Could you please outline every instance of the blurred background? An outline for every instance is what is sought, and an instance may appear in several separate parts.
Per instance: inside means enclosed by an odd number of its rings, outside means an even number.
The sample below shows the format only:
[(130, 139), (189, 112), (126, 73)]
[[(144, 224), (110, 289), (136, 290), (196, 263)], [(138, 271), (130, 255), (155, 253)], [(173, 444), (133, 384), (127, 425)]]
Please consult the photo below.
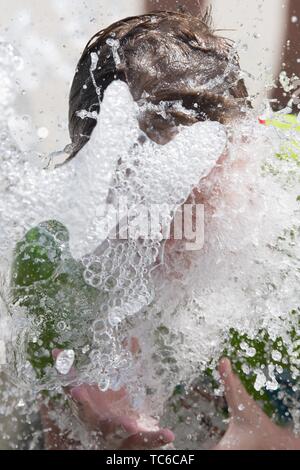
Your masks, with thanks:
[[(181, 6), (195, 14), (201, 14), (209, 4), (212, 9), (213, 27), (218, 30), (218, 34), (236, 40), (242, 68), (249, 91), (258, 106), (271, 91), (282, 66), (290, 74), (300, 68), (300, 53), (298, 58), (297, 44), (300, 44), (298, 12), (300, 18), (300, 0), (254, 0), (250, 2), (243, 0), (161, 0), (49, 0), (42, 2), (38, 0), (0, 0), (1, 11), (0, 26), (0, 39), (11, 42), (24, 59), (24, 65), (17, 78), (17, 84), (19, 95), (16, 105), (18, 116), (11, 119), (9, 124), (19, 145), (24, 150), (35, 147), (38, 151), (45, 152), (59, 150), (69, 142), (67, 126), (68, 96), (70, 86), (78, 60), (88, 40), (95, 32), (124, 17), (154, 10), (164, 9), (175, 10)], [(284, 97), (279, 87), (275, 94), (284, 106)]]

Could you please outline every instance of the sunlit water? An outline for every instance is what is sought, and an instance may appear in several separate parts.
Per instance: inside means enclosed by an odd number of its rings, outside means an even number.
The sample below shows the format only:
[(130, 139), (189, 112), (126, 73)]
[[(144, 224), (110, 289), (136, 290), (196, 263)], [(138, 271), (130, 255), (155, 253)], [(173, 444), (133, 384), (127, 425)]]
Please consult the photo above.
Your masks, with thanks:
[[(125, 84), (115, 82), (106, 91), (99, 122), (89, 143), (71, 162), (55, 167), (57, 153), (53, 158), (19, 150), (7, 123), (15, 115), (14, 104), (17, 94), (14, 83), (14, 74), (22, 65), (22, 60), (9, 44), (0, 43), (0, 152), (1, 164), (0, 187), (0, 269), (1, 281), (0, 300), (1, 344), (5, 346), (6, 363), (2, 366), (1, 412), (4, 437), (9, 446), (40, 446), (40, 439), (37, 397), (43, 389), (55, 394), (69, 381), (67, 373), (75, 360), (77, 371), (76, 383), (97, 383), (102, 390), (117, 389), (126, 384), (134, 407), (143, 413), (159, 416), (173, 428), (178, 438), (178, 445), (186, 448), (204, 446), (210, 435), (208, 428), (216, 424), (222, 429), (227, 425), (222, 422), (224, 416), (212, 404), (199, 402), (192, 413), (175, 411), (168, 401), (179, 384), (189, 385), (198, 380), (205, 382), (208, 368), (218, 384), (217, 363), (224, 350), (232, 328), (253, 338), (262, 327), (273, 340), (280, 337), (291, 358), (295, 394), (299, 385), (299, 320), (289, 312), (299, 312), (299, 163), (296, 158), (278, 158), (287, 142), (292, 142), (297, 153), (298, 132), (284, 131), (258, 124), (257, 113), (252, 110), (247, 117), (228, 126), (208, 122), (181, 129), (175, 139), (164, 147), (146, 140), (140, 143), (141, 132), (137, 123), (138, 110)], [(82, 282), (94, 289), (91, 303), (77, 291), (72, 305), (77, 311), (76, 329), (67, 318), (57, 320), (71, 351), (53, 367), (49, 366), (43, 379), (39, 379), (26, 356), (27, 341), (38, 342), (41, 326), (12, 300), (10, 291), (11, 267), (15, 245), (32, 226), (49, 219), (58, 220), (69, 229), (71, 255), (82, 265)], [(173, 216), (192, 192), (204, 205), (204, 243), (201, 250), (186, 250), (186, 241), (162, 242), (162, 233), (170, 226)], [(263, 364), (251, 371), (256, 375), (255, 390), (276, 390), (279, 370), (278, 350), (270, 351), (275, 364)], [(137, 215), (142, 206), (163, 206), (162, 222), (149, 237), (138, 236)], [(125, 198), (129, 208), (128, 225), (134, 235), (123, 241), (104, 241), (116, 224), (114, 209)], [(63, 429), (73, 427), (74, 438), (80, 424), (75, 425), (67, 408), (64, 413), (54, 417)], [(124, 346), (126, 337), (138, 337), (140, 352), (135, 356)], [(256, 352), (246, 343), (241, 349), (241, 359), (247, 370), (248, 360)], [(298, 403), (292, 400), (289, 407), (295, 426), (299, 426)], [(91, 446), (88, 436), (82, 438), (83, 447)], [(218, 386), (211, 395), (222, 396), (222, 389)], [(204, 415), (209, 416), (210, 424), (203, 424)], [(291, 337), (291, 324), (296, 332), (296, 339)], [(66, 298), (75, 294), (66, 288)]]

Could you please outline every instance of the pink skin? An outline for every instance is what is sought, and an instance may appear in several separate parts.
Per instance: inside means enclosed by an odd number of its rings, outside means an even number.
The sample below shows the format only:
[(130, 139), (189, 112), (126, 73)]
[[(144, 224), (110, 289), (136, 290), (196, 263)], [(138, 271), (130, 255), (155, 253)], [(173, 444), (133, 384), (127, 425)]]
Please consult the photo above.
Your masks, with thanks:
[(229, 426), (225, 434), (214, 450), (300, 450), (300, 438), (296, 436), (290, 428), (279, 427), (270, 420), (260, 408), (256, 402), (249, 396), (239, 379), (233, 372), (229, 359), (221, 359), (219, 366), (219, 371), (224, 385), (225, 395), (228, 405), (230, 413), (230, 421)]
[(100, 391), (98, 387), (84, 384), (71, 389), (69, 393), (78, 411), (78, 416), (81, 422), (85, 424), (88, 429), (99, 431), (106, 448), (129, 449), (151, 449), (160, 447), (170, 443), (174, 440), (174, 435), (170, 430), (166, 429), (149, 430), (139, 423), (139, 415), (130, 405), (127, 392), (125, 388), (115, 391), (109, 390), (105, 392)]
[[(99, 435), (101, 442), (101, 447), (108, 449), (124, 449), (128, 450), (141, 449), (155, 449), (166, 445), (172, 443), (175, 438), (174, 434), (168, 429), (163, 429), (158, 426), (158, 422), (152, 420), (150, 428), (143, 423), (139, 414), (132, 408), (125, 386), (117, 391), (110, 390), (103, 392), (95, 385), (82, 384), (82, 385), (65, 389), (65, 392), (72, 401), (73, 412), (84, 426), (90, 431), (96, 431)], [(131, 339), (131, 349), (133, 353), (137, 345), (136, 339)], [(61, 351), (59, 350), (53, 350), (53, 356), (55, 359)], [(69, 374), (77, 374), (73, 368)], [(65, 439), (62, 445), (66, 446)], [(75, 443), (69, 443), (73, 447)]]
[[(158, 448), (172, 443), (176, 437), (169, 429), (161, 429), (155, 422), (156, 428), (152, 430), (147, 429), (143, 424), (139, 423), (140, 415), (131, 407), (126, 388), (115, 391), (110, 390), (103, 392), (95, 386), (84, 384), (76, 387), (65, 389), (65, 393), (72, 400), (74, 413), (88, 430), (97, 432), (103, 448), (110, 449), (142, 450)], [(213, 450), (300, 450), (300, 438), (296, 437), (291, 429), (277, 426), (267, 417), (257, 404), (248, 394), (238, 378), (233, 372), (229, 359), (224, 358), (220, 361), (219, 370), (230, 414), (230, 420), (228, 428), (225, 434)], [(55, 447), (74, 448), (77, 444), (71, 441), (66, 446), (66, 441), (57, 439), (58, 430), (54, 428), (55, 438)], [(55, 349), (52, 356), (56, 357), (60, 351)], [(44, 411), (44, 423), (50, 425), (45, 419), (45, 410)], [(71, 374), (75, 373), (74, 369)]]

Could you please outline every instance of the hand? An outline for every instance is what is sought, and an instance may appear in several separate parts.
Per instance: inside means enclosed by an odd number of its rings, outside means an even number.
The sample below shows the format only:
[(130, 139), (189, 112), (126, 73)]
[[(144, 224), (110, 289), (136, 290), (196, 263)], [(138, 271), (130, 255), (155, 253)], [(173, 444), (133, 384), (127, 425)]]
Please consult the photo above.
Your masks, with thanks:
[(160, 447), (170, 443), (174, 440), (174, 435), (170, 430), (159, 428), (158, 423), (154, 419), (144, 418), (132, 409), (128, 395), (125, 388), (115, 391), (109, 390), (105, 392), (100, 391), (97, 386), (84, 384), (77, 387), (71, 388), (67, 393), (71, 398), (75, 406), (75, 412), (81, 422), (85, 424), (86, 428), (92, 431), (98, 431), (105, 448), (122, 449), (152, 449)]
[(230, 361), (227, 359), (222, 359), (219, 366), (220, 375), (225, 387), (225, 394), (229, 409), (230, 415), (230, 424), (224, 436), (214, 450), (293, 450), (300, 449), (300, 438), (297, 438), (291, 429), (280, 427), (273, 423), (248, 394), (237, 376), (233, 373)]

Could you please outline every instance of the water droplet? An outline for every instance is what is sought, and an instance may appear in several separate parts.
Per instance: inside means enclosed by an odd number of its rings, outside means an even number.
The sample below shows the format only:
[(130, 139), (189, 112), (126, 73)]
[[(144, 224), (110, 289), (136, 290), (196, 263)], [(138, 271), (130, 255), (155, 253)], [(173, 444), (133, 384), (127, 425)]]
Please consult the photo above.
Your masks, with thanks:
[(110, 381), (108, 377), (104, 375), (103, 375), (98, 383), (99, 389), (103, 392), (107, 391), (109, 387), (110, 383)]
[(93, 325), (94, 332), (101, 333), (99, 332), (104, 332), (106, 330), (106, 326), (104, 321), (100, 319), (101, 320), (96, 320), (93, 324)]
[(64, 350), (58, 354), (57, 359), (56, 357), (55, 367), (58, 372), (63, 375), (67, 375), (70, 371), (74, 363), (75, 358), (75, 354), (74, 350)]
[(248, 375), (250, 373), (250, 369), (248, 365), (246, 364), (242, 364), (242, 371), (246, 374)]
[(48, 129), (45, 127), (41, 127), (37, 130), (37, 134), (40, 139), (44, 139), (48, 137), (49, 133)]
[(185, 420), (186, 424), (189, 424), (187, 425), (191, 424), (192, 420), (192, 419), (189, 415), (187, 418), (186, 416), (186, 422)]
[(66, 323), (63, 321), (59, 321), (57, 324), (58, 331), (59, 330), (64, 331), (66, 328)]
[(252, 357), (254, 357), (256, 353), (256, 349), (254, 347), (250, 347), (247, 351), (247, 353), (246, 351), (247, 356)]
[(282, 353), (281, 355), (280, 351), (276, 350), (273, 350), (272, 353), (272, 359), (276, 361), (280, 361), (282, 357)]
[(256, 391), (260, 391), (264, 386), (266, 383), (266, 378), (264, 374), (260, 371), (258, 371), (257, 374), (256, 379), (254, 385), (254, 387)]

